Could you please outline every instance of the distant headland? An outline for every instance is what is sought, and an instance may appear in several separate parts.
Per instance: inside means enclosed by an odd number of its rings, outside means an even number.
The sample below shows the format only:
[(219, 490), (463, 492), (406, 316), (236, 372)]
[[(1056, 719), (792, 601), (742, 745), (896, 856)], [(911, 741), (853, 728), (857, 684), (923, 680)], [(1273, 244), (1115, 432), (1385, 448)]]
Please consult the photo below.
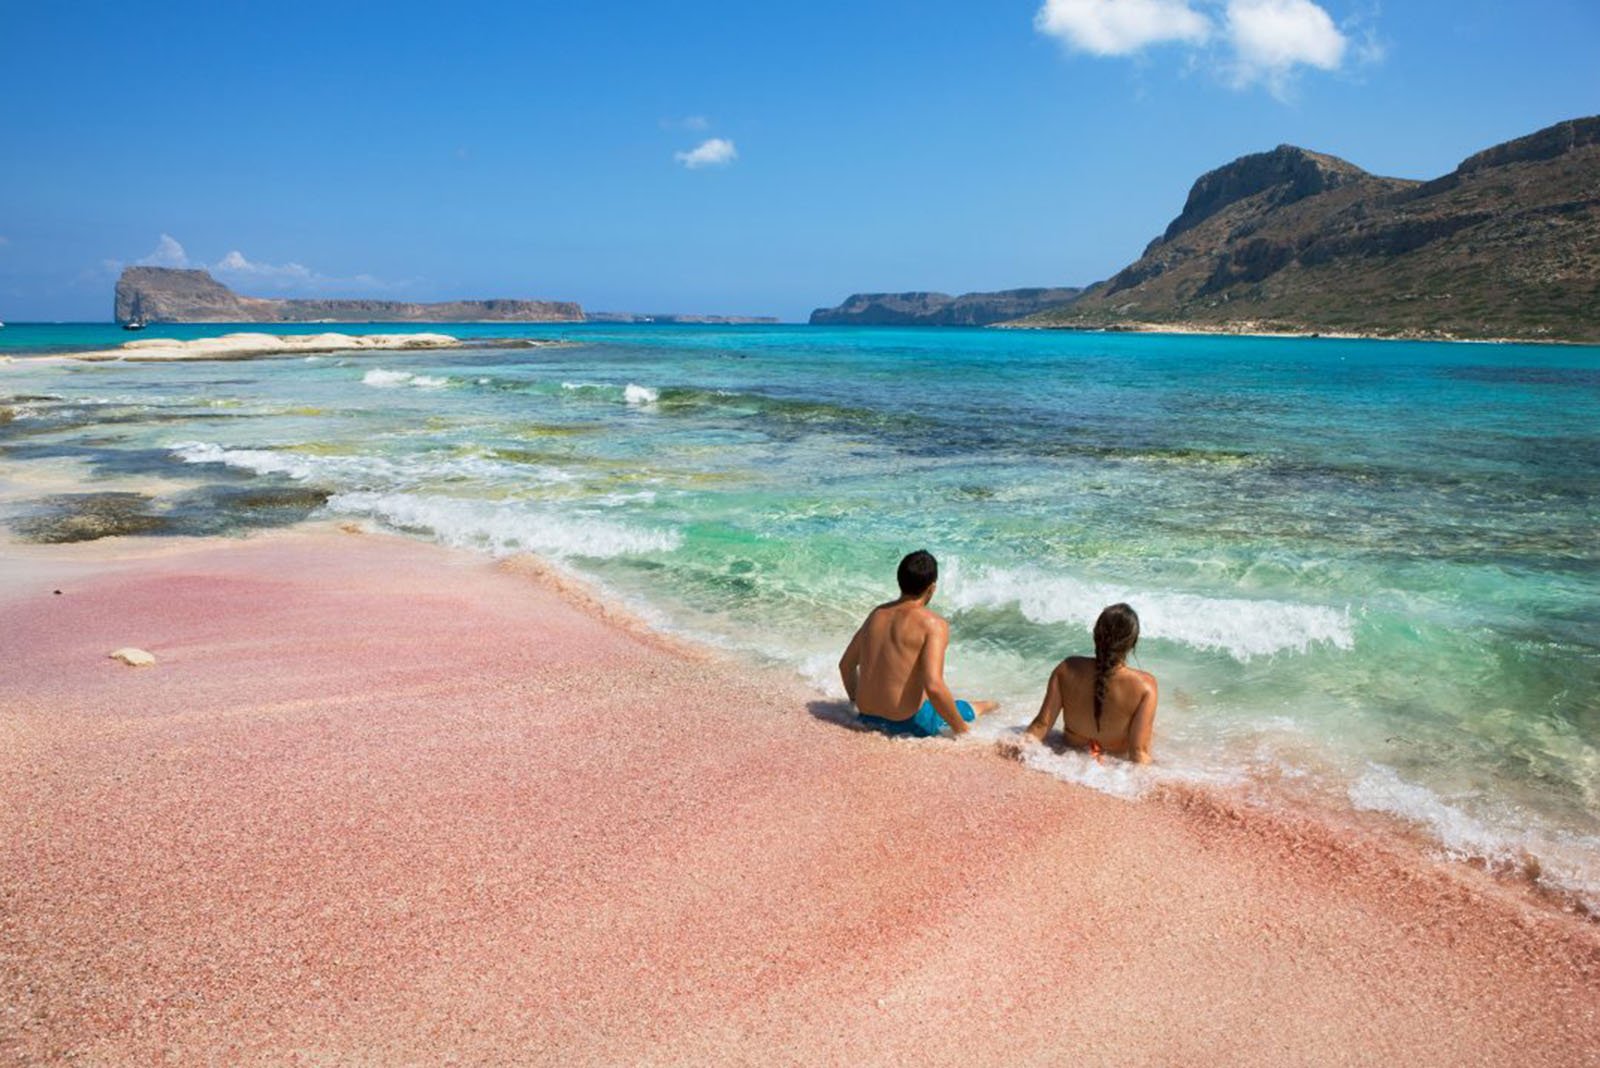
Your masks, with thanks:
[(204, 270), (140, 266), (125, 268), (116, 284), (114, 314), (116, 322), (175, 323), (372, 322), (391, 323), (417, 322), (434, 323), (503, 322), (559, 323), (579, 322), (737, 324), (778, 322), (772, 317), (682, 314), (586, 313), (578, 302), (519, 299), (466, 300), (426, 303), (365, 299), (288, 299), (248, 297), (236, 293)]
[[(1382, 337), (1600, 342), (1600, 115), (1566, 121), (1472, 155), (1450, 173), (1426, 182), (1377, 176), (1341, 159), (1290, 145), (1242, 157), (1197, 179), (1181, 212), (1134, 264), (1083, 290), (1022, 290), (951, 297), (940, 294), (858, 294), (837, 307), (812, 313), (813, 324), (978, 325), (1271, 334), (1338, 334)], [(1031, 299), (1049, 306), (1011, 310)]]
[(855, 293), (837, 307), (816, 309), (809, 318), (812, 325), (932, 325), (981, 326), (1013, 320), (1065, 305), (1082, 292), (1078, 287), (1029, 288), (992, 292), (969, 293), (958, 296), (935, 292), (879, 293)]

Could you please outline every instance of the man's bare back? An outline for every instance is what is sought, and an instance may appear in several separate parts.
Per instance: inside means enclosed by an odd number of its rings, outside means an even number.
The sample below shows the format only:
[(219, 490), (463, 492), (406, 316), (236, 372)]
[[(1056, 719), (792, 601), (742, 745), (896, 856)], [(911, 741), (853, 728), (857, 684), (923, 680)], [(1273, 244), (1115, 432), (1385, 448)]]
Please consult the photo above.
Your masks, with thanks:
[[(923, 734), (938, 730), (933, 713), (958, 735), (968, 730), (968, 721), (942, 677), (949, 634), (948, 623), (927, 607), (936, 588), (937, 565), (929, 553), (913, 553), (902, 561), (899, 578), (903, 596), (873, 609), (847, 646), (838, 666), (847, 692), (862, 716), (898, 724), (917, 720)], [(998, 706), (993, 702), (978, 701), (967, 706), (972, 715), (985, 714)]]

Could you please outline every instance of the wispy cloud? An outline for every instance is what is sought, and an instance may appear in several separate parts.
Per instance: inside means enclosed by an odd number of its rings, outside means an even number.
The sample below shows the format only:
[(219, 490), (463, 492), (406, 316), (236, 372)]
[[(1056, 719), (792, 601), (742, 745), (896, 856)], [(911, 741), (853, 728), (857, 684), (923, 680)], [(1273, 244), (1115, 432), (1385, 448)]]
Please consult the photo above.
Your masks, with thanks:
[(664, 118), (658, 121), (660, 126), (663, 130), (683, 130), (691, 132), (704, 132), (709, 130), (712, 124), (710, 119), (702, 114), (694, 114), (681, 117)]
[(1354, 43), (1323, 6), (1311, 0), (1046, 0), (1034, 17), (1037, 31), (1060, 40), (1068, 49), (1097, 56), (1132, 56), (1158, 45), (1175, 44), (1189, 48), (1189, 66), (1209, 67), (1227, 85), (1237, 90), (1261, 85), (1278, 98), (1287, 98), (1299, 70), (1309, 68), (1330, 72), (1342, 70), (1352, 53), (1360, 64), (1381, 61), (1382, 45), (1369, 27), (1363, 41)]
[[(170, 235), (163, 233), (151, 253), (135, 261), (135, 265), (175, 268), (204, 268), (230, 282), (253, 283), (281, 291), (298, 291), (312, 293), (358, 289), (370, 291), (404, 288), (408, 283), (389, 282), (366, 273), (349, 276), (324, 275), (298, 262), (275, 264), (251, 260), (240, 250), (234, 249), (214, 263), (208, 264), (191, 258), (182, 244)], [(108, 273), (120, 273), (124, 264), (118, 259), (105, 259), (101, 264)]]
[(365, 272), (349, 276), (330, 276), (319, 273), (297, 262), (274, 264), (251, 260), (238, 250), (232, 250), (209, 268), (231, 281), (255, 282), (280, 290), (295, 290), (309, 292), (358, 289), (367, 290), (383, 290), (403, 288), (404, 283), (387, 282)]
[(714, 166), (727, 166), (738, 158), (737, 149), (731, 140), (723, 138), (708, 138), (692, 149), (675, 153), (674, 157), (676, 161), (691, 170)]
[(168, 234), (162, 233), (155, 248), (147, 255), (135, 261), (135, 265), (175, 268), (185, 268), (191, 265), (183, 245)]
[(4, 235), (0, 235), (0, 247), (6, 246), (10, 244), (9, 238)]

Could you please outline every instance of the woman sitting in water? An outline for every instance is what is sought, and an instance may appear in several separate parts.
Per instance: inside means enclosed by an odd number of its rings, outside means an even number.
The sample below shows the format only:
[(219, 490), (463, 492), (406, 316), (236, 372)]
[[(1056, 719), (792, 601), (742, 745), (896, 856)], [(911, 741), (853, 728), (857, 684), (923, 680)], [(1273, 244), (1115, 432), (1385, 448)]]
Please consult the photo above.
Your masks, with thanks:
[(1041, 709), (1027, 730), (1027, 734), (1043, 742), (1060, 714), (1062, 718), (1062, 738), (1067, 745), (1086, 750), (1098, 757), (1102, 752), (1124, 755), (1136, 763), (1148, 763), (1159, 688), (1153, 675), (1128, 667), (1125, 660), (1135, 647), (1139, 636), (1139, 617), (1129, 605), (1120, 603), (1104, 608), (1094, 627), (1095, 658), (1068, 657), (1051, 672)]

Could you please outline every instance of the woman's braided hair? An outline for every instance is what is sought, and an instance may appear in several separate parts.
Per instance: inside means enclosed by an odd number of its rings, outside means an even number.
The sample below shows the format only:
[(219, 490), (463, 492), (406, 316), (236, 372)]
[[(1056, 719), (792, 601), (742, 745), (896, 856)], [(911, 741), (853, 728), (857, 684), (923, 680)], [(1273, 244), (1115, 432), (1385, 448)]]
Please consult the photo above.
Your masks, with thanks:
[(1095, 651), (1095, 671), (1093, 711), (1096, 730), (1100, 728), (1107, 678), (1114, 669), (1123, 663), (1137, 644), (1140, 628), (1138, 614), (1126, 603), (1117, 603), (1105, 608), (1097, 619), (1093, 632)]

